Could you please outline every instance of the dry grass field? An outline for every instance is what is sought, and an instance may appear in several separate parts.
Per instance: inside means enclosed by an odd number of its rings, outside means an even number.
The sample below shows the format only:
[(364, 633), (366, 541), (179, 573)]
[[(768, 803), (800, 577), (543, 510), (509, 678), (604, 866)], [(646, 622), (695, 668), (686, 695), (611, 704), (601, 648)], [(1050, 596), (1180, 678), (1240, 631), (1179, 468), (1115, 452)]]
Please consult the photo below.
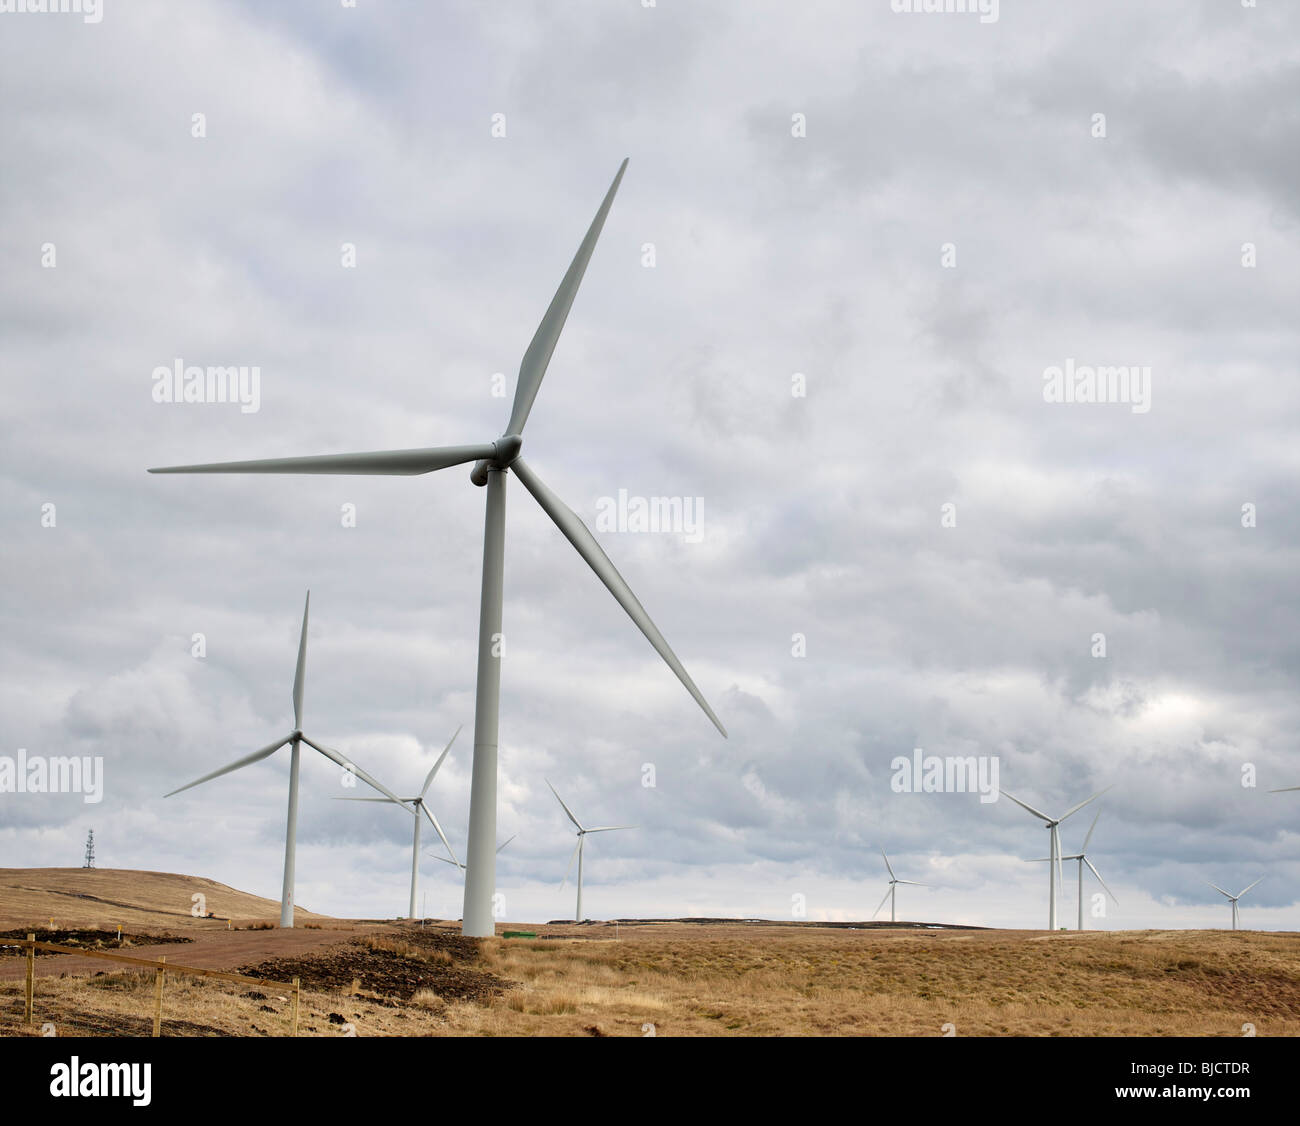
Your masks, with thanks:
[[(193, 944), (153, 948), (171, 961), (302, 980), (301, 1035), (653, 1035), (668, 1036), (868, 1035), (941, 1036), (946, 1025), (967, 1036), (1240, 1036), (1246, 1023), (1263, 1036), (1300, 1035), (1300, 934), (1213, 931), (1088, 932), (1084, 934), (873, 927), (859, 930), (800, 925), (672, 922), (504, 927), (537, 931), (538, 938), (463, 939), (454, 924), (366, 923), (320, 919), (317, 930), (205, 932), (169, 915), (153, 920), (157, 930), (193, 934)], [(46, 1022), (63, 1034), (147, 1035), (151, 1027), (153, 976), (118, 973), (106, 962), (60, 976), (58, 955), (40, 959), (34, 1029), (22, 1026), (22, 959), (0, 957), (0, 1035), (38, 1035)], [(280, 1036), (288, 1032), (287, 991), (168, 977), (164, 1005), (164, 1035)], [(0, 927), (40, 919), (14, 920), (6, 889), (15, 874), (0, 872)], [(29, 896), (45, 877), (30, 870), (23, 875)], [(59, 877), (56, 893), (66, 897), (74, 885)], [(64, 916), (62, 926), (87, 921)]]

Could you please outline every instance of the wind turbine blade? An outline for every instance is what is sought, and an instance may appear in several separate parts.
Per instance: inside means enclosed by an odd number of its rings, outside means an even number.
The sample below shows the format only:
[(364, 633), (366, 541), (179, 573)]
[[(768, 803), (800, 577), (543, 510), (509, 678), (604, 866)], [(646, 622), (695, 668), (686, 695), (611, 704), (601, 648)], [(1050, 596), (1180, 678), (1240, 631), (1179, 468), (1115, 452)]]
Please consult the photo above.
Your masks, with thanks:
[(564, 811), (572, 823), (581, 831), (583, 830), (582, 824), (578, 821), (572, 812), (563, 801), (547, 779), (546, 783), (561, 805)]
[(563, 890), (567, 883), (568, 877), (572, 870), (574, 862), (577, 858), (578, 852), (581, 846), (581, 835), (566, 868), (564, 877), (560, 886), (560, 890)]
[(1050, 824), (1052, 819), (1038, 810), (1021, 801), (1005, 791), (998, 791), (1005, 797), (1032, 814)]
[(628, 163), (626, 158), (622, 163), (579, 248), (557, 290), (522, 360), (511, 415), (505, 433), (511, 435), (521, 434), (576, 295)]
[(446, 848), (453, 861), (459, 865), (459, 861), (442, 828), (437, 819), (429, 809), (427, 805), (421, 802), (419, 809), (421, 809), (432, 825), (440, 839)]
[(920, 886), (929, 887), (932, 885), (927, 885), (915, 881), (901, 880), (895, 880), (896, 883), (914, 886)]
[(473, 445), (252, 460), (150, 468), (149, 473), (344, 474), (353, 475), (417, 475), (468, 462), (495, 458), (496, 452), (495, 443)]
[(639, 828), (639, 826), (631, 825), (620, 825), (618, 826), (598, 827), (585, 830), (588, 833), (593, 833), (607, 831)]
[(393, 804), (393, 800), (386, 797), (334, 797), (330, 800), (338, 800), (358, 802), (364, 802), (388, 804)]
[(1270, 790), (1271, 793), (1284, 792), (1300, 791), (1300, 786), (1295, 786), (1293, 787), (1287, 787)]
[(566, 537), (605, 585), (675, 674), (724, 737), (727, 732), (660, 632), (594, 537), (575, 513), (547, 488), (521, 458), (516, 458), (510, 467)]
[(423, 787), (420, 793), (420, 797), (423, 798), (427, 792), (438, 770), (463, 726), (461, 724), (457, 729), (446, 746), (427, 776)]
[(1263, 877), (1261, 877), (1240, 892), (1235, 898), (1239, 899), (1259, 883), (1262, 882)]
[(887, 856), (882, 847), (881, 852), (891, 879), (895, 879), (896, 877)]
[(1216, 885), (1207, 882), (1207, 886), (1211, 886), (1215, 890), (1230, 900), (1234, 898), (1234, 897)]
[(304, 735), (301, 740), (337, 764), (344, 767), (375, 790), (382, 794), (393, 802), (409, 810), (411, 806), (339, 752), (316, 743)]
[(163, 796), (169, 797), (251, 764), (269, 756), (291, 740), (291, 736), (286, 736), (280, 740), (234, 762), (202, 777)]
[(503, 851), (506, 846), (514, 840), (517, 835), (518, 834), (514, 834), (499, 846), (496, 850), (498, 854)]
[(1096, 814), (1085, 837), (1083, 845), (1081, 848), (1081, 855), (1086, 854), (1087, 847), (1091, 839), (1101, 812), (1099, 808)]
[(293, 690), (293, 701), (295, 720), (295, 730), (301, 730), (302, 723), (303, 698), (305, 683), (305, 667), (309, 610), (310, 592), (308, 589), (305, 603)]
[(1105, 883), (1097, 869), (1086, 856), (1082, 858), (1084, 863), (1096, 878), (1103, 889), (1118, 906), (1118, 900)]
[(871, 918), (875, 917), (883, 907), (890, 896), (890, 891), (887, 890), (884, 897), (878, 906), (873, 912)]
[(1074, 813), (1100, 796), (1109, 790), (1111, 787), (1106, 788), (1094, 794), (1090, 797), (1072, 807), (1058, 819), (1058, 822), (1063, 821)]

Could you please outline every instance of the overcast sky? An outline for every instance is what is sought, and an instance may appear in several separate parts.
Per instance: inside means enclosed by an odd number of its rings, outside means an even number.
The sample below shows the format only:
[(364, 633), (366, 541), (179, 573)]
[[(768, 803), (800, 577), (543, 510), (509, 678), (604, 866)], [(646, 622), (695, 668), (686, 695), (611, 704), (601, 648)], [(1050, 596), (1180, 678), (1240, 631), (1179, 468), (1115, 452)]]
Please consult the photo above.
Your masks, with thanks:
[[(1243, 926), (1300, 929), (1300, 794), (1266, 791), (1300, 784), (1299, 490), (1300, 9), (1232, 0), (1003, 0), (996, 21), (971, 13), (896, 13), (888, 0), (456, 2), (106, 3), (99, 23), (75, 14), (0, 13), (0, 605), (0, 754), (103, 756), (104, 796), (0, 794), (0, 866), (75, 866), (93, 826), (99, 866), (185, 872), (279, 898), (289, 753), (166, 800), (162, 795), (287, 733), (303, 593), (313, 591), (304, 729), (405, 795), (464, 723), (429, 799), (462, 855), (467, 828), (484, 495), (462, 466), (421, 477), (154, 477), (147, 465), (487, 442), (503, 431), (522, 354), (621, 160), (630, 164), (526, 430), (528, 464), (594, 529), (603, 497), (699, 497), (700, 529), (597, 534), (730, 732), (724, 740), (516, 479), (508, 496), (500, 777), (498, 882), (510, 920), (570, 917), (573, 889), (557, 890), (574, 838), (544, 779), (589, 823), (639, 825), (589, 842), (584, 906), (590, 916), (745, 915), (866, 918), (885, 892), (884, 845), (901, 877), (900, 916), (1001, 926), (1045, 926), (1047, 832), (1022, 809), (967, 793), (895, 793), (895, 756), (996, 756), (1001, 787), (1054, 815), (1108, 785), (1089, 852), (1117, 898), (1094, 928), (1226, 926), (1229, 907), (1205, 882), (1235, 890), (1264, 877), (1242, 903)], [(342, 805), (339, 768), (304, 750), (296, 902), (339, 916), (406, 912), (410, 818), (384, 805)], [(176, 364), (257, 366), (258, 406), (155, 402), (154, 369)], [(1149, 368), (1148, 402), (1047, 402), (1044, 372), (1068, 364)], [(460, 916), (460, 873), (425, 858), (428, 913)], [(1092, 805), (1061, 830), (1071, 853), (1091, 824)], [(1075, 912), (1071, 864), (1062, 921)]]

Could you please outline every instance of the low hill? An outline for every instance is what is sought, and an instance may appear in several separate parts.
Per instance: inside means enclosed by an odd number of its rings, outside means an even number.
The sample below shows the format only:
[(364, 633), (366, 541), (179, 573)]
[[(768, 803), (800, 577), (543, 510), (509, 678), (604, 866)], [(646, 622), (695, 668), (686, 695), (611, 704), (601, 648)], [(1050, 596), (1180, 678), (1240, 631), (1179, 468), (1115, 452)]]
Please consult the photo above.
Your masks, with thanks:
[[(130, 929), (197, 927), (211, 929), (231, 917), (237, 927), (259, 922), (279, 924), (279, 902), (237, 890), (209, 879), (164, 872), (94, 868), (30, 868), (22, 869), (0, 869), (0, 929), (31, 925), (48, 925), (52, 917), (58, 927), (100, 926), (109, 928), (119, 924)], [(330, 921), (330, 917), (317, 915), (299, 907), (294, 910), (296, 923)], [(192, 909), (198, 902), (218, 920), (196, 917)], [(204, 897), (202, 901), (193, 900), (196, 894)]]

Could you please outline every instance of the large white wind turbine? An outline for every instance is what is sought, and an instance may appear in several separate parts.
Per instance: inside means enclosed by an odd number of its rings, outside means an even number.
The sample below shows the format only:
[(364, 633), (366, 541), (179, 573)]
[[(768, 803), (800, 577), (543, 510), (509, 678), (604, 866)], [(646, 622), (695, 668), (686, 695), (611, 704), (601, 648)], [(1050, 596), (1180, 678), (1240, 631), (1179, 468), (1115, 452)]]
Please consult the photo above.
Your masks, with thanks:
[(1000, 793), (1031, 814), (1045, 822), (1050, 832), (1049, 885), (1049, 929), (1054, 932), (1057, 930), (1057, 889), (1061, 874), (1061, 853), (1058, 827), (1063, 821), (1106, 791), (1100, 791), (1072, 807), (1059, 817), (1054, 819), (1014, 797), (1001, 789)]
[[(1083, 931), (1083, 868), (1085, 864), (1097, 879), (1107, 895), (1118, 905), (1118, 901), (1104, 882), (1099, 872), (1087, 855), (1086, 850), (1100, 815), (1100, 809), (1094, 819), (1085, 837), (1080, 853), (1059, 857), (1064, 861), (1074, 860), (1078, 862), (1078, 930)], [(1037, 862), (1050, 861), (1050, 858), (1036, 858)]]
[(302, 720), (309, 603), (311, 594), (308, 590), (304, 610), (293, 690), (294, 728), (288, 735), (254, 753), (168, 793), (168, 797), (266, 758), (286, 744), (291, 744), (290, 780), (280, 923), (280, 927), (292, 927), (294, 914), (293, 904), (300, 753), (300, 744), (304, 743), (364, 781), (388, 800), (403, 804), (401, 800), (338, 752), (317, 743), (302, 734)]
[(451, 857), (451, 861), (458, 863), (454, 851), (434, 814), (425, 800), (430, 786), (461, 729), (459, 726), (428, 774), (422, 790), (418, 796), (400, 801), (384, 797), (349, 797), (336, 800), (398, 804), (404, 809), (410, 809), (414, 816), (410, 893), (408, 918), (416, 918), (416, 900), (419, 866), (419, 854), (422, 823), (421, 814), (429, 820)]
[(890, 923), (896, 922), (895, 905), (895, 894), (897, 885), (902, 884), (917, 886), (930, 886), (913, 881), (902, 880), (896, 877), (888, 858), (883, 849), (880, 849), (890, 876), (889, 889), (885, 896), (872, 914), (872, 919), (880, 911), (887, 899), (890, 903), (891, 913)]
[(487, 487), (479, 630), (471, 802), (462, 932), (474, 936), (494, 935), (492, 904), (495, 882), (496, 803), (500, 677), (499, 643), (502, 619), (506, 477), (511, 469), (639, 628), (725, 738), (726, 731), (654, 623), (586, 526), (541, 480), (520, 456), (522, 432), (628, 162), (624, 160), (524, 355), (520, 369), (511, 415), (502, 436), (496, 441), (472, 445), (259, 460), (168, 467), (150, 472), (189, 473), (259, 473), (397, 475), (422, 474), (474, 461), (470, 477), (475, 485)]
[(582, 903), (583, 855), (586, 835), (590, 833), (636, 828), (636, 826), (614, 826), (585, 828), (559, 796), (552, 785), (546, 781), (569, 819), (577, 830), (577, 844), (568, 864), (561, 887), (563, 889), (576, 856), (578, 866), (577, 873), (577, 893), (575, 922), (583, 923)]
[(1263, 877), (1261, 877), (1234, 896), (1215, 885), (1211, 883), (1207, 885), (1226, 897), (1231, 902), (1232, 922), (1232, 928), (1234, 931), (1238, 929), (1238, 900), (1261, 881)]

